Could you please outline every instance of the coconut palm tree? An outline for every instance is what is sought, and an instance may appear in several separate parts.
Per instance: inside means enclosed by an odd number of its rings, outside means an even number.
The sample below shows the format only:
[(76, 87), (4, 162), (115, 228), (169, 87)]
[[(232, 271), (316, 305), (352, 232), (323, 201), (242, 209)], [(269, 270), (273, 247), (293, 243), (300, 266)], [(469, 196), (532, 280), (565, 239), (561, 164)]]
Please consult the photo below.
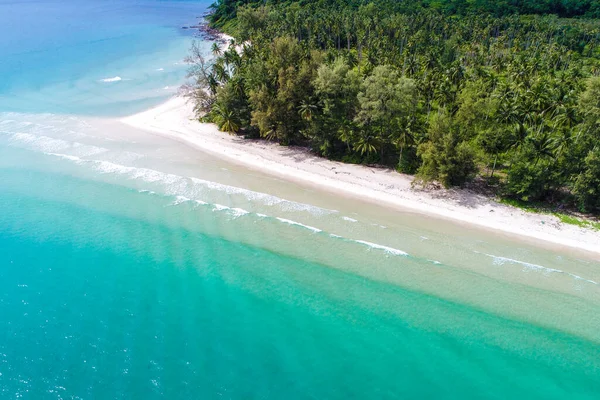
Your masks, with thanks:
[(354, 149), (362, 155), (366, 154), (368, 155), (377, 152), (380, 145), (378, 138), (374, 135), (371, 134), (361, 135), (361, 136), (357, 143), (355, 144)]
[(240, 128), (239, 122), (234, 112), (232, 111), (228, 111), (220, 115), (220, 127), (219, 125), (220, 130), (233, 134), (238, 132)]
[(222, 53), (221, 46), (216, 42), (215, 42), (212, 44), (211, 51), (213, 55), (213, 56), (217, 57), (221, 55)]
[(311, 121), (315, 112), (316, 112), (317, 108), (317, 106), (308, 102), (304, 99), (298, 107), (299, 113), (302, 118), (307, 121)]

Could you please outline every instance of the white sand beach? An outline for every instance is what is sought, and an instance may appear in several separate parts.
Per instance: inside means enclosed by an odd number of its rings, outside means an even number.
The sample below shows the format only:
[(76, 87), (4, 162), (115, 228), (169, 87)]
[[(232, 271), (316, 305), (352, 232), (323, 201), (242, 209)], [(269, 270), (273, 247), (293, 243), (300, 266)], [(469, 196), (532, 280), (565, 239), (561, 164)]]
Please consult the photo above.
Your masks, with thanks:
[(192, 106), (183, 98), (175, 97), (159, 106), (121, 120), (125, 124), (188, 144), (198, 149), (240, 165), (302, 184), (328, 191), (359, 198), (387, 207), (458, 221), (536, 241), (543, 241), (556, 247), (575, 248), (600, 254), (600, 232), (560, 222), (558, 218), (552, 215), (529, 213), (513, 207), (498, 203), (484, 196), (465, 190), (422, 190), (410, 186), (413, 178), (393, 171), (331, 161), (313, 155), (301, 148), (285, 147), (264, 141), (248, 140), (219, 131), (214, 124), (199, 123), (194, 117)]

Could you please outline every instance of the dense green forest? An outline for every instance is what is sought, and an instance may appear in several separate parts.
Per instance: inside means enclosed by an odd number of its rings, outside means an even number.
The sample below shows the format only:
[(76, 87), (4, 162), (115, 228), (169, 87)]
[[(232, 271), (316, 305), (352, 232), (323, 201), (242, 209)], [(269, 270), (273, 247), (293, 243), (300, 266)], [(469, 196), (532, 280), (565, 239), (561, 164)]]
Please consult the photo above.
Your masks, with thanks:
[(209, 23), (235, 36), (237, 46), (222, 52), (217, 45), (213, 49), (216, 58), (207, 64), (197, 51), (192, 57), (197, 110), (204, 120), (216, 122), (222, 130), (276, 141), (284, 145), (305, 145), (322, 156), (348, 162), (383, 165), (415, 175), (423, 182), (437, 181), (447, 187), (463, 185), (475, 179), (505, 197), (528, 202), (545, 202), (597, 214), (600, 210), (600, 22), (592, 18), (600, 15), (598, 0), (451, 0), (391, 1), (331, 0), (287, 2), (221, 0), (213, 5)]

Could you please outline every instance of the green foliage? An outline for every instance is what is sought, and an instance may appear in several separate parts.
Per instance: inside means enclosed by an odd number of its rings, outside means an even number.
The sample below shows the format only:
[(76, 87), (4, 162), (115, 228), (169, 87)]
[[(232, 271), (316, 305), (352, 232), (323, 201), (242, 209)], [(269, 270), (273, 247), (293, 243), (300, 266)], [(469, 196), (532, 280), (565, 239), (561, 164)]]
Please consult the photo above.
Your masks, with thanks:
[(220, 0), (212, 6), (211, 23), (232, 33), (243, 51), (212, 49), (217, 57), (207, 70), (205, 63), (197, 68), (196, 91), (197, 109), (225, 129), (250, 133), (284, 144), (304, 144), (321, 156), (358, 163), (379, 164), (408, 173), (417, 173), (422, 181), (437, 180), (445, 186), (463, 185), (479, 174), (498, 180), (499, 191), (510, 198), (532, 202), (567, 197), (581, 209), (598, 213), (598, 144), (600, 140), (600, 21), (567, 17), (600, 16), (600, 7), (595, 0), (419, 0), (415, 1), (363, 0), (308, 0), (296, 1)]
[(438, 181), (446, 187), (462, 185), (475, 175), (477, 170), (475, 162), (475, 156), (473, 150), (465, 141), (461, 141), (452, 124), (451, 118), (445, 110), (441, 110), (440, 113), (434, 115), (429, 125), (428, 136), (429, 140), (421, 144), (418, 149), (418, 154), (422, 159), (422, 164), (417, 173), (418, 177), (425, 181), (429, 181), (433, 180)]
[(390, 66), (382, 65), (374, 68), (370, 75), (365, 78), (357, 97), (358, 101), (358, 111), (354, 121), (361, 130), (361, 134), (356, 148), (361, 154), (374, 152), (380, 149), (381, 153), (380, 161), (383, 162), (384, 149), (392, 143), (397, 144), (401, 151), (408, 145), (414, 142), (407, 124), (409, 119), (416, 112), (417, 98), (417, 93), (414, 81), (408, 78), (400, 77), (397, 71)]
[(600, 139), (600, 77), (595, 77), (588, 80), (586, 90), (581, 94), (578, 106), (578, 110), (583, 120), (583, 127), (586, 131), (588, 139), (589, 140), (597, 143)]
[(597, 229), (596, 225), (588, 221), (586, 221), (568, 214), (555, 213), (552, 215), (555, 215), (562, 223), (579, 226), (582, 227), (592, 227)]
[(551, 183), (548, 171), (549, 164), (536, 162), (532, 162), (532, 158), (535, 154), (532, 148), (527, 148), (513, 157), (516, 159), (508, 171), (507, 183), (505, 189), (505, 194), (526, 201), (541, 201), (548, 192), (548, 185)]
[(596, 211), (600, 211), (600, 148), (596, 147), (589, 152), (584, 161), (584, 166), (582, 171), (576, 177), (573, 190), (582, 211), (588, 211), (592, 212)]
[(590, 219), (583, 219), (568, 213), (553, 211), (543, 204), (534, 202), (523, 202), (525, 201), (509, 198), (504, 198), (500, 200), (500, 203), (509, 205), (513, 207), (521, 209), (527, 212), (536, 213), (550, 214), (558, 218), (563, 223), (591, 229), (600, 230), (600, 222)]
[(357, 70), (351, 70), (343, 58), (337, 58), (331, 65), (323, 64), (319, 67), (313, 83), (315, 90), (315, 95), (320, 101), (320, 112), (311, 127), (310, 136), (313, 146), (321, 155), (330, 156), (335, 152), (335, 143), (343, 143), (346, 147), (349, 152), (356, 138), (357, 128), (353, 120), (357, 107), (357, 95), (360, 89), (362, 80)]

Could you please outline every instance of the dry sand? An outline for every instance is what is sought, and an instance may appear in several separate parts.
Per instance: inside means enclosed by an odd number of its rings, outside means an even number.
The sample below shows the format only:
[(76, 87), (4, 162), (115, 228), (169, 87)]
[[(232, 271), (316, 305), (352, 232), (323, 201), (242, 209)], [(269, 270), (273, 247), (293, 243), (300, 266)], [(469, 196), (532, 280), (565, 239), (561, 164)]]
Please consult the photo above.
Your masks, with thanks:
[(300, 148), (285, 147), (263, 141), (248, 140), (221, 132), (212, 124), (200, 123), (195, 120), (192, 108), (183, 98), (176, 97), (154, 108), (123, 119), (122, 122), (133, 127), (174, 139), (235, 163), (289, 180), (345, 195), (361, 198), (381, 205), (467, 223), (501, 232), (535, 239), (558, 245), (600, 253), (600, 232), (590, 229), (562, 223), (554, 216), (542, 214), (528, 213), (516, 208), (498, 203), (484, 196), (465, 190), (441, 190), (425, 191), (411, 187), (412, 177), (392, 171), (336, 162), (317, 157)]

